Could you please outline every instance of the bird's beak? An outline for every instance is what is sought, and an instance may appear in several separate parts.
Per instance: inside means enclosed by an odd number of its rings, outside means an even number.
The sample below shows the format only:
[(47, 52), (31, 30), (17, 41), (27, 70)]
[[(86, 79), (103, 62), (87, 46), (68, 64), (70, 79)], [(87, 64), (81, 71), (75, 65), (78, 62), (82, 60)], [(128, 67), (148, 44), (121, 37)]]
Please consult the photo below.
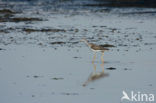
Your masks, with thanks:
[(84, 42), (85, 40), (83, 37), (80, 41), (80, 42)]
[(85, 40), (81, 39), (80, 42), (83, 42)]

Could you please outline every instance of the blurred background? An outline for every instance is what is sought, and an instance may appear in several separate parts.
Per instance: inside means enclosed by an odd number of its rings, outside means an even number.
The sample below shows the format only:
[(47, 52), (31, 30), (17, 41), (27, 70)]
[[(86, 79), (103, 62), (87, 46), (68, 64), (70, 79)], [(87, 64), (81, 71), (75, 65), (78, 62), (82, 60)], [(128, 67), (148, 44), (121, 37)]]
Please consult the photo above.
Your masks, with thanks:
[(116, 6), (121, 7), (119, 6), (125, 7), (123, 6), (127, 7), (126, 6), (146, 7), (155, 7), (156, 5), (156, 0), (0, 0), (2, 2), (31, 2), (33, 4), (37, 4), (37, 2), (40, 2), (40, 4), (47, 4), (51, 3), (52, 4), (57, 5), (61, 3), (62, 5), (62, 3), (64, 4), (68, 4), (83, 6)]

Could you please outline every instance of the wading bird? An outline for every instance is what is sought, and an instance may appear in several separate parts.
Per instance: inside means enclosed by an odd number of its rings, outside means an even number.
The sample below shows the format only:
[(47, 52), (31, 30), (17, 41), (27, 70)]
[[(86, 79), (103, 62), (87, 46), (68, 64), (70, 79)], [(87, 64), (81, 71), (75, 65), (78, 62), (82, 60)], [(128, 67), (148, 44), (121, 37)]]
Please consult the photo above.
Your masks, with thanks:
[(83, 38), (81, 41), (86, 43), (89, 48), (93, 51), (95, 52), (95, 54), (92, 62), (94, 62), (96, 58), (96, 52), (101, 52), (102, 53), (101, 60), (103, 63), (104, 61), (103, 57), (104, 55), (104, 51), (109, 50), (108, 48), (105, 48), (99, 45), (93, 44), (94, 43), (90, 43), (85, 39)]
[[(94, 68), (94, 72), (90, 74), (90, 75), (87, 80), (87, 81), (84, 82), (83, 86), (85, 86), (90, 82), (97, 80), (104, 77), (107, 77), (109, 75), (106, 73), (104, 73), (104, 61), (103, 57), (104, 55), (104, 51), (109, 50), (108, 48), (105, 48), (99, 45), (93, 44), (94, 43), (90, 43), (85, 39), (80, 40), (84, 42), (85, 42), (91, 50), (95, 52), (95, 53), (92, 63)], [(96, 52), (98, 52), (98, 51), (102, 52), (101, 58), (102, 64), (101, 63), (102, 71), (103, 72), (96, 72), (96, 66), (94, 62), (96, 58)]]

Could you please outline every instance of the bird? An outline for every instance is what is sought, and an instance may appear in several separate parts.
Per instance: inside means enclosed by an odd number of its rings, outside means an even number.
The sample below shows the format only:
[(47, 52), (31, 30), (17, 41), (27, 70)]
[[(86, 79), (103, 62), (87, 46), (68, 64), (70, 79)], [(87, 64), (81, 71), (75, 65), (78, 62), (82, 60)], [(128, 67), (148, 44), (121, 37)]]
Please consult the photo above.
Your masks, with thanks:
[[(104, 73), (104, 61), (103, 57), (104, 55), (104, 51), (109, 50), (108, 48), (105, 48), (99, 45), (93, 44), (94, 43), (89, 43), (87, 39), (83, 38), (79, 41), (86, 43), (84, 44), (88, 44), (87, 45), (94, 53), (95, 51), (94, 59), (93, 57), (92, 63), (95, 71), (92, 73), (90, 75), (88, 79), (83, 85), (84, 86), (86, 86), (89, 82), (94, 81), (103, 77), (108, 76), (108, 74), (106, 73)], [(96, 64), (95, 66), (94, 62), (96, 58), (96, 52), (101, 52), (102, 53), (101, 58), (102, 63), (101, 65), (102, 69), (102, 72), (96, 72)]]
[(89, 43), (87, 39), (83, 38), (82, 37), (81, 41), (87, 44), (87, 45), (91, 50), (95, 52), (95, 54), (92, 62), (93, 64), (96, 58), (96, 52), (101, 52), (102, 53), (101, 58), (101, 60), (104, 64), (104, 58), (103, 60), (104, 52), (105, 51), (110, 49), (103, 47), (102, 46), (91, 43)]
[(89, 43), (84, 37), (81, 41), (86, 43), (91, 50), (95, 52), (99, 52), (97, 51), (103, 52), (110, 49), (106, 48), (105, 48), (99, 45), (93, 44), (94, 43)]

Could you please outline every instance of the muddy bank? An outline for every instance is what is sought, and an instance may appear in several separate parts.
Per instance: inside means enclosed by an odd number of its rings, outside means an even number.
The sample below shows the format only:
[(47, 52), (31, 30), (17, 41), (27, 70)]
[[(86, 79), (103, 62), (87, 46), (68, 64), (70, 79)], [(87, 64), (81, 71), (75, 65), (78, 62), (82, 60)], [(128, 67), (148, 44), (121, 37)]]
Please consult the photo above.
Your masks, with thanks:
[(97, 7), (95, 6), (100, 7), (106, 6), (113, 7), (156, 7), (156, 1), (154, 0), (94, 0), (97, 1), (97, 5), (96, 3), (92, 4), (87, 4), (84, 6), (92, 6)]
[(33, 29), (29, 28), (25, 28), (22, 30), (29, 33), (34, 32), (66, 32), (66, 30), (62, 29)]
[(9, 9), (1, 9), (0, 12), (0, 22), (27, 22), (38, 21), (42, 21), (42, 19), (41, 18), (27, 17), (16, 17), (17, 14), (21, 14), (23, 12), (16, 12)]
[[(71, 8), (75, 8), (80, 7), (78, 8), (93, 7), (107, 7), (105, 6), (110, 7), (156, 7), (156, 1), (154, 0), (22, 0), (25, 3), (29, 5), (45, 5), (43, 6), (48, 5), (46, 6), (51, 5), (53, 5), (55, 7)], [(21, 0), (7, 0), (8, 1), (2, 0), (2, 2), (7, 3), (13, 2), (18, 3), (20, 3)]]

